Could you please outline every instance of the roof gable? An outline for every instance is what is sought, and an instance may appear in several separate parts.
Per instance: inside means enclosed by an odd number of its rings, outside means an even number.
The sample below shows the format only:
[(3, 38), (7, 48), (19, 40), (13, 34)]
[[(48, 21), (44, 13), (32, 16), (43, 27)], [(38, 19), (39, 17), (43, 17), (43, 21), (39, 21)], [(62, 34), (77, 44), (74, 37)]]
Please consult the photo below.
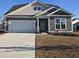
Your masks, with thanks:
[(47, 7), (51, 7), (50, 6), (42, 2), (37, 1), (34, 3), (30, 5), (34, 5), (33, 4), (39, 5), (43, 5)]
[(54, 7), (50, 7), (50, 8), (36, 15), (37, 16), (42, 15), (46, 15), (58, 9)]
[(71, 15), (71, 14), (66, 12), (62, 10), (60, 10), (56, 12), (50, 15)]
[(58, 9), (51, 13), (46, 16), (58, 15), (73, 15), (73, 14), (69, 12), (64, 10), (61, 8)]

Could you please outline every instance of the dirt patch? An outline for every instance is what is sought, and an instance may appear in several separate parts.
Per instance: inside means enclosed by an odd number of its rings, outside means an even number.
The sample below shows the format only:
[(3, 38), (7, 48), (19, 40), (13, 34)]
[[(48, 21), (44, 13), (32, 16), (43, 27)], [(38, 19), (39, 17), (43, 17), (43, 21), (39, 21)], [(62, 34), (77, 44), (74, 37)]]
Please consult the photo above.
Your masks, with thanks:
[(36, 51), (36, 57), (39, 58), (75, 58), (79, 57), (79, 49), (60, 49), (48, 50), (39, 49), (37, 50)]
[(61, 36), (55, 35), (57, 36), (53, 35), (36, 35), (36, 58), (73, 58), (77, 57), (75, 58), (79, 57), (79, 36), (74, 36), (76, 37), (72, 36)]

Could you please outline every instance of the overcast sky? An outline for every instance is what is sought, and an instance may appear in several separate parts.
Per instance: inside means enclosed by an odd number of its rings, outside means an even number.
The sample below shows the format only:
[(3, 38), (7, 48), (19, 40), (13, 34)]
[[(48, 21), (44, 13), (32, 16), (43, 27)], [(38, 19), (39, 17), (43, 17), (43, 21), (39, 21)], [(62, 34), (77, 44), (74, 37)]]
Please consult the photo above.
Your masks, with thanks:
[[(57, 5), (63, 8), (68, 11), (69, 11), (74, 14), (75, 14), (75, 17), (79, 18), (79, 0), (39, 0), (46, 3), (53, 4)], [(0, 0), (0, 16), (3, 16), (4, 13), (8, 11), (6, 10), (8, 10), (14, 5), (26, 3), (30, 3), (35, 0)]]

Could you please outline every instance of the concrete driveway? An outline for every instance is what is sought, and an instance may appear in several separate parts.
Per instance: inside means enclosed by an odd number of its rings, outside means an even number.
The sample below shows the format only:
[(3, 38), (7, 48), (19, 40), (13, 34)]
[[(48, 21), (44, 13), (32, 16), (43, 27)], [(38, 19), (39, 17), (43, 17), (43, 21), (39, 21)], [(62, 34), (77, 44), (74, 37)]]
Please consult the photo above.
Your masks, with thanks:
[(6, 57), (11, 58), (34, 58), (35, 56), (35, 34), (33, 33), (7, 33), (0, 35), (0, 58), (8, 58)]

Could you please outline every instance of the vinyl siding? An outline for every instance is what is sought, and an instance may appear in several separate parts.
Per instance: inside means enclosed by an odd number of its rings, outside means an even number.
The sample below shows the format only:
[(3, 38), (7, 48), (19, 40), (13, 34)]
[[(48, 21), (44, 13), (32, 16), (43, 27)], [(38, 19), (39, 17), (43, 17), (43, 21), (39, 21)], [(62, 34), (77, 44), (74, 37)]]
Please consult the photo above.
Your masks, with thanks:
[(54, 17), (53, 17), (51, 18), (50, 19), (50, 31), (55, 31), (55, 26), (53, 25), (55, 25), (54, 21)]

